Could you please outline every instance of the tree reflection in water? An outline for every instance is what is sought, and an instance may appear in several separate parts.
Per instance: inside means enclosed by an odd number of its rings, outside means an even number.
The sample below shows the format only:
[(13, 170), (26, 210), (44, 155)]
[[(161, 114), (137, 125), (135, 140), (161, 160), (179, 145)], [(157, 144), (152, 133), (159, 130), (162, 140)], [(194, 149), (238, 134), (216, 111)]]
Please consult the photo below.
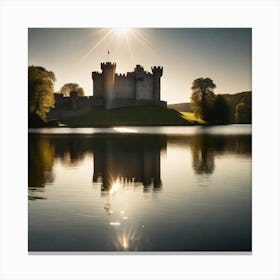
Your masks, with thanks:
[(195, 173), (200, 174), (212, 174), (214, 170), (215, 166), (214, 161), (214, 144), (210, 135), (196, 135), (191, 138), (191, 149), (192, 153), (193, 169)]
[(52, 171), (53, 169), (55, 154), (55, 148), (53, 144), (51, 144), (49, 137), (45, 137), (42, 135), (37, 136), (29, 135), (28, 144), (28, 181), (29, 195), (28, 197), (30, 200), (43, 199), (45, 198), (40, 195), (36, 195), (35, 192), (38, 193), (42, 192), (44, 187), (46, 183), (52, 183), (54, 180), (54, 175)]
[[(250, 179), (251, 135), (217, 135), (207, 134), (185, 135), (161, 135), (121, 134), (67, 135), (51, 135), (29, 134), (28, 174), (30, 222), (29, 250), (35, 250), (111, 251), (127, 251), (152, 249), (159, 250), (208, 249), (249, 248), (250, 234)], [(212, 187), (210, 197), (198, 189), (205, 177), (213, 187), (216, 182), (222, 185), (228, 173), (233, 171), (232, 179), (241, 174), (241, 180), (233, 181), (240, 190), (245, 186), (240, 198), (235, 188), (228, 190), (222, 186), (216, 189)], [(241, 168), (235, 168), (236, 161), (242, 163)], [(50, 230), (46, 233), (43, 229), (46, 224)], [(227, 169), (223, 170), (224, 161)], [(87, 178), (81, 178), (85, 173)], [(53, 184), (53, 190), (48, 186)], [(221, 196), (216, 194), (221, 190)], [(49, 200), (40, 202), (44, 198)]]
[(215, 157), (227, 153), (231, 153), (249, 156), (251, 155), (251, 136), (247, 135), (229, 135), (231, 136), (202, 134), (187, 136), (175, 136), (157, 135), (123, 134), (71, 135), (42, 135), (30, 134), (28, 144), (28, 185), (30, 193), (29, 199), (43, 198), (40, 196), (32, 195), (32, 193), (42, 191), (45, 185), (54, 181), (53, 167), (55, 159), (59, 159), (63, 165), (72, 167), (80, 164), (84, 159), (86, 154), (92, 155), (93, 159), (93, 182), (100, 185), (102, 194), (106, 195), (109, 190), (114, 191), (117, 181), (118, 187), (127, 188), (137, 188), (142, 187), (144, 192), (160, 190), (162, 186), (161, 175), (161, 152), (166, 151), (167, 143), (171, 143), (181, 146), (191, 147), (193, 171), (197, 174), (213, 174), (215, 167)]
[(251, 156), (251, 136), (247, 135), (233, 135), (229, 136), (217, 135), (199, 134), (191, 137), (190, 145), (191, 147), (193, 165), (193, 169), (196, 174), (213, 174), (215, 167), (215, 157), (222, 155), (226, 153), (228, 154), (232, 153), (233, 154)]

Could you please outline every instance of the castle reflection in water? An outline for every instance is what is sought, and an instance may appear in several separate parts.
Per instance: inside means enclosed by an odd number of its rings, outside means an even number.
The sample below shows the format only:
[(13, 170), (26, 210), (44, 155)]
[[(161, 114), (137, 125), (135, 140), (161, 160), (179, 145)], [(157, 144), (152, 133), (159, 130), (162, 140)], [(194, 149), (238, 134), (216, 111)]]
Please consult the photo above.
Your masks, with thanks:
[(160, 156), (161, 150), (166, 150), (166, 137), (162, 136), (143, 136), (133, 135), (129, 137), (125, 136), (119, 136), (101, 137), (93, 144), (94, 165), (93, 182), (102, 181), (102, 190), (106, 191), (112, 186), (112, 182), (114, 182), (118, 179), (123, 183), (137, 184), (141, 183), (145, 189), (151, 187), (158, 190), (161, 186), (160, 169)]
[[(79, 165), (89, 154), (93, 159), (93, 175), (92, 179), (94, 183), (100, 183), (102, 192), (109, 191), (116, 179), (123, 185), (134, 186), (139, 185), (143, 187), (143, 191), (151, 190), (160, 190), (162, 186), (161, 177), (161, 155), (165, 153), (169, 144), (186, 147), (191, 150), (193, 172), (199, 174), (210, 174), (214, 172), (215, 168), (215, 157), (227, 153), (233, 153), (251, 157), (251, 136), (247, 135), (237, 135), (233, 136), (215, 135), (172, 136), (162, 135), (128, 134), (67, 135), (58, 135), (30, 134), (28, 143), (29, 147), (28, 164), (29, 171), (28, 173), (29, 189), (44, 187), (46, 183), (52, 183), (55, 179), (55, 175), (52, 168), (58, 158), (64, 165), (72, 166)], [(175, 166), (181, 162), (174, 162)]]

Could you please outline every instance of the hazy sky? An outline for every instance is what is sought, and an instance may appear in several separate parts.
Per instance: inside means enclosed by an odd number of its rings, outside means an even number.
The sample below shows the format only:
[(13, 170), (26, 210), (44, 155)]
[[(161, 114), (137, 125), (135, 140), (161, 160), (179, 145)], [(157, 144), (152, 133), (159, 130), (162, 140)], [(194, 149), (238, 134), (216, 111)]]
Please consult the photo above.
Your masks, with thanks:
[[(108, 60), (117, 63), (116, 73), (125, 73), (133, 70), (136, 64), (142, 65), (146, 71), (151, 71), (151, 66), (163, 66), (163, 74), (161, 82), (161, 99), (169, 103), (190, 102), (191, 84), (194, 79), (202, 77), (210, 77), (217, 86), (215, 93), (234, 93), (251, 90), (251, 63), (252, 59), (251, 40), (251, 29), (247, 28), (135, 28), (128, 29), (106, 28), (30, 28), (28, 34), (28, 61), (29, 65), (42, 66), (55, 73), (57, 80), (54, 90), (59, 90), (62, 85), (69, 82), (79, 83), (85, 90), (86, 95), (93, 95), (93, 86), (91, 76), (91, 71), (101, 71), (100, 63)], [(109, 48), (110, 53), (109, 58), (107, 52)]]

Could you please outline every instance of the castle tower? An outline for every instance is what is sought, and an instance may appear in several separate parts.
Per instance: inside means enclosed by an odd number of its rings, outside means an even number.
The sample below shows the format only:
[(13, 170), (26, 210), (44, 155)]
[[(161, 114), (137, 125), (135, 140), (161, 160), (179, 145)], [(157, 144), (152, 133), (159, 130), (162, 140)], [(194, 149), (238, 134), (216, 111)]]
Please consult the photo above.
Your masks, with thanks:
[(136, 84), (135, 97), (136, 100), (141, 100), (141, 98), (143, 90), (143, 81), (145, 73), (143, 67), (139, 65), (136, 65), (135, 70), (134, 68)]
[(102, 86), (105, 102), (105, 104), (106, 108), (110, 108), (110, 107), (114, 100), (114, 93), (115, 81), (116, 63), (107, 62), (105, 63), (101, 63), (102, 74), (103, 78), (102, 80), (103, 82)]
[(157, 67), (155, 66), (151, 68), (153, 74), (154, 80), (154, 100), (156, 101), (160, 101), (160, 79), (163, 73), (163, 67), (159, 67), (159, 66)]
[(102, 74), (95, 71), (93, 73), (92, 71), (93, 88), (93, 96), (96, 98), (101, 98), (103, 97), (102, 92)]

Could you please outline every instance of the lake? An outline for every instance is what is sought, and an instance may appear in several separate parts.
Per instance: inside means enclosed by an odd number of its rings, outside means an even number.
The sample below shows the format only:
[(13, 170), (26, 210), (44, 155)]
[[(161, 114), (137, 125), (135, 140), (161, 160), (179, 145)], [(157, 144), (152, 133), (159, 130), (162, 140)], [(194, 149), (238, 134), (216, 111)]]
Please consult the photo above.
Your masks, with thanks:
[(252, 222), (251, 133), (251, 125), (230, 125), (228, 126), (198, 127), (127, 127), (105, 128), (60, 128), (30, 129), (28, 137), (28, 246), (30, 252), (110, 252), (127, 251), (150, 252), (236, 251), (251, 251)]

